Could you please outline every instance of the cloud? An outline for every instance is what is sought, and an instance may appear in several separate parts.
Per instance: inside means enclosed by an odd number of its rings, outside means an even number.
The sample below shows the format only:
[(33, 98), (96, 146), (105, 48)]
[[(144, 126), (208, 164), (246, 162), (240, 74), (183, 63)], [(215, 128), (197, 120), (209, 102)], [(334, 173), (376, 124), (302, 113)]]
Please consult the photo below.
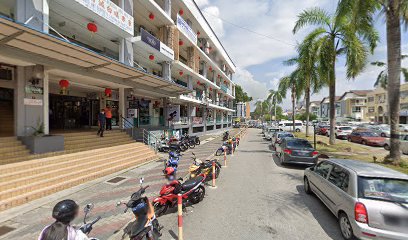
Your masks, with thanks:
[(223, 37), (224, 35), (224, 26), (222, 21), (219, 17), (220, 15), (220, 11), (218, 7), (216, 6), (208, 6), (204, 8), (203, 7), (202, 11), (207, 20), (212, 28), (214, 30), (218, 37)]
[(196, 3), (200, 8), (209, 4), (209, 1), (207, 0), (195, 0)]
[(268, 94), (268, 88), (266, 83), (255, 80), (253, 75), (247, 70), (238, 67), (233, 79), (235, 83), (241, 86), (255, 101), (259, 99), (266, 99), (266, 98)]

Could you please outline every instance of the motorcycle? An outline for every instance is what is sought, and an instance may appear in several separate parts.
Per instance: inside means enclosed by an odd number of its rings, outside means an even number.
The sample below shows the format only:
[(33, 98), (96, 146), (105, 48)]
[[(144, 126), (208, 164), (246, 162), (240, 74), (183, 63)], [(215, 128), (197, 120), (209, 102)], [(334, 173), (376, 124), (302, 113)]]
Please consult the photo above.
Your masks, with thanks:
[(184, 134), (184, 137), (190, 140), (192, 140), (195, 144), (196, 145), (200, 145), (200, 140), (198, 136), (189, 136), (188, 134)]
[(224, 131), (223, 137), (223, 141), (225, 141), (229, 139), (229, 133), (227, 130), (225, 133)]
[(153, 201), (153, 205), (155, 213), (159, 216), (163, 215), (169, 208), (173, 208), (177, 204), (178, 194), (182, 195), (183, 202), (186, 203), (196, 204), (203, 200), (205, 195), (205, 191), (204, 182), (206, 178), (206, 174), (201, 174), (181, 184), (182, 179), (174, 180), (167, 184), (163, 186), (160, 192), (160, 196), (156, 197)]
[(178, 163), (180, 159), (181, 154), (180, 156), (177, 152), (171, 152), (169, 153), (169, 157), (166, 162), (165, 160), (164, 167), (165, 170), (168, 167), (172, 167), (176, 173), (178, 167)]
[(226, 142), (224, 142), (222, 146), (219, 148), (217, 150), (215, 154), (216, 156), (220, 156), (224, 154), (224, 151), (228, 152), (227, 153), (227, 155), (231, 154), (232, 146)]
[(204, 162), (203, 162), (195, 157), (197, 156), (193, 153), (192, 152), (193, 155), (192, 160), (193, 158), (193, 163), (189, 168), (190, 178), (193, 178), (197, 176), (197, 175), (204, 174), (207, 176), (205, 181), (211, 180), (213, 176), (213, 171), (212, 166), (214, 161), (215, 163), (215, 178), (218, 178), (222, 167), (220, 163), (216, 160), (208, 160)]
[(183, 143), (186, 147), (187, 145), (187, 148), (195, 148), (196, 145), (194, 140), (193, 139), (185, 138), (187, 137), (182, 137), (180, 141), (182, 145)]
[[(101, 217), (99, 216), (94, 220), (90, 223), (87, 223), (86, 219), (87, 219), (89, 213), (90, 213), (94, 206), (93, 204), (87, 204), (84, 208), (84, 216), (83, 223), (84, 223), (80, 228), (80, 229), (84, 234), (89, 235), (93, 228), (93, 225), (101, 219)], [(99, 240), (96, 238), (90, 238), (90, 240)]]
[(128, 224), (123, 231), (122, 240), (127, 236), (129, 236), (130, 240), (143, 240), (141, 239), (158, 240), (161, 236), (161, 227), (156, 217), (154, 209), (147, 197), (143, 196), (146, 190), (150, 186), (143, 187), (143, 183), (144, 179), (142, 177), (140, 180), (140, 189), (136, 192), (132, 194), (130, 200), (126, 202), (121, 201), (117, 203), (117, 206), (124, 205), (125, 207), (124, 213), (131, 209), (136, 219)]
[(162, 139), (159, 146), (158, 150), (161, 152), (165, 152), (174, 151), (178, 152), (178, 153), (186, 151), (188, 149), (188, 145), (185, 144), (178, 141), (171, 140), (167, 141), (163, 139)]

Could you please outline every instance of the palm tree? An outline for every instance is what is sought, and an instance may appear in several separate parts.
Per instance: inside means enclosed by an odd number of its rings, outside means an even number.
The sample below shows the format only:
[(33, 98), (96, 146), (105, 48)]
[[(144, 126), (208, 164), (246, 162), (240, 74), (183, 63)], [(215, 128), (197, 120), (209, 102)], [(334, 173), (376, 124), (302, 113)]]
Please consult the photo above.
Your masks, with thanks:
[[(271, 90), (270, 89), (269, 94), (267, 98), (267, 101), (271, 102), (272, 105), (274, 109), (275, 122), (277, 119), (277, 105), (281, 103), (282, 103), (283, 99), (282, 92), (273, 90)], [(271, 115), (272, 117), (272, 113), (271, 111)]]
[(303, 90), (306, 103), (306, 137), (310, 136), (309, 135), (310, 107), (310, 98), (311, 92), (316, 93), (322, 88), (325, 83), (326, 79), (322, 79), (319, 75), (317, 69), (318, 69), (317, 56), (317, 47), (318, 47), (313, 38), (311, 39), (307, 38), (301, 43), (297, 47), (298, 56), (289, 60), (283, 63), (290, 66), (296, 65), (300, 72), (303, 77), (299, 79), (299, 87)]
[(278, 91), (282, 93), (282, 97), (285, 98), (287, 89), (291, 89), (292, 112), (293, 130), (294, 133), (295, 131), (295, 111), (296, 101), (299, 97), (302, 90), (298, 86), (301, 73), (298, 69), (294, 70), (291, 74), (280, 79), (279, 82)]
[(390, 152), (385, 160), (391, 162), (398, 163), (401, 159), (399, 135), (398, 132), (400, 105), (400, 91), (401, 59), (401, 22), (408, 24), (408, 0), (340, 0), (338, 8), (338, 13), (342, 15), (350, 15), (351, 21), (355, 22), (357, 26), (363, 26), (372, 25), (374, 16), (380, 11), (381, 13), (385, 14), (386, 22), (387, 48), (387, 64), (388, 68), (387, 73), (387, 81), (389, 114), (389, 118), (391, 130), (390, 141)]
[(353, 24), (350, 20), (348, 16), (340, 14), (328, 14), (325, 10), (318, 8), (314, 8), (303, 11), (298, 17), (293, 32), (296, 33), (301, 29), (310, 25), (314, 25), (317, 27), (305, 38), (312, 39), (317, 45), (317, 60), (319, 63), (319, 74), (323, 79), (327, 79), (327, 83), (329, 86), (329, 96), (330, 140), (330, 144), (335, 144), (335, 138), (334, 129), (335, 127), (335, 104), (336, 82), (336, 73), (335, 73), (337, 57), (341, 55), (345, 55), (347, 72), (347, 79), (354, 78), (363, 70), (366, 65), (369, 50), (373, 51), (378, 40), (378, 35), (371, 26), (362, 26)]
[[(374, 61), (376, 62), (372, 62), (371, 65), (384, 68), (379, 74), (374, 85), (374, 87), (380, 86), (385, 89), (387, 89), (388, 79), (388, 71), (387, 64), (384, 62), (378, 61)], [(401, 68), (401, 71), (404, 77), (404, 81), (407, 82), (408, 82), (408, 68)], [(408, 55), (401, 55), (401, 60), (402, 60), (408, 57)]]

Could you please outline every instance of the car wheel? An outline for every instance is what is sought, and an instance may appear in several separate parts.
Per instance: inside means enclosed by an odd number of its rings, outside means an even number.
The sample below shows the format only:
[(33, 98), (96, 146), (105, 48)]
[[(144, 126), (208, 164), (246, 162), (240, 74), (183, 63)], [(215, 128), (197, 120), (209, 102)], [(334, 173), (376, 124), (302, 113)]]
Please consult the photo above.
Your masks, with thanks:
[(335, 138), (338, 139), (338, 135), (336, 134), (335, 133)]
[(310, 184), (308, 178), (306, 177), (304, 177), (304, 187), (305, 191), (308, 195), (312, 194), (312, 192), (310, 188)]
[(347, 142), (352, 142), (351, 138), (346, 139), (349, 141)]
[(386, 137), (386, 134), (385, 133), (381, 133), (380, 136), (382, 137)]
[(367, 145), (367, 142), (363, 140), (361, 143), (361, 144), (366, 145)]
[(352, 227), (350, 222), (346, 214), (344, 213), (340, 213), (339, 220), (339, 224), (342, 235), (344, 239), (349, 240), (353, 240), (357, 239), (354, 235)]
[(389, 151), (390, 150), (390, 146), (387, 144), (385, 144), (384, 147), (385, 150)]
[(300, 129), (297, 129), (294, 131), (299, 132), (300, 132)]

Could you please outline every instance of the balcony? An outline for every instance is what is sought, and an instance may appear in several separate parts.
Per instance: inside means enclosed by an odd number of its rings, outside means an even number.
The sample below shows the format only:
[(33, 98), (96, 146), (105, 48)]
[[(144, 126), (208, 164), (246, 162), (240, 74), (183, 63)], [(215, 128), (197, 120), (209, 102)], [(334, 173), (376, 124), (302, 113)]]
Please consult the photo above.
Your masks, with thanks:
[(190, 123), (189, 117), (185, 117), (181, 116), (179, 121), (172, 121), (171, 124), (173, 127), (182, 126), (188, 126)]
[(164, 62), (168, 61), (170, 62), (174, 60), (174, 51), (154, 36), (145, 30), (141, 28), (140, 36), (133, 37), (131, 41), (134, 45), (134, 49), (135, 56), (139, 55), (143, 55), (145, 59), (148, 59), (150, 54), (153, 54), (156, 62)]
[(174, 25), (174, 22), (168, 14), (164, 11), (164, 7), (160, 5), (157, 1), (151, 0), (136, 0), (134, 4), (135, 17), (136, 16), (144, 16), (146, 19), (150, 13), (154, 13), (154, 23), (156, 26), (173, 25)]

